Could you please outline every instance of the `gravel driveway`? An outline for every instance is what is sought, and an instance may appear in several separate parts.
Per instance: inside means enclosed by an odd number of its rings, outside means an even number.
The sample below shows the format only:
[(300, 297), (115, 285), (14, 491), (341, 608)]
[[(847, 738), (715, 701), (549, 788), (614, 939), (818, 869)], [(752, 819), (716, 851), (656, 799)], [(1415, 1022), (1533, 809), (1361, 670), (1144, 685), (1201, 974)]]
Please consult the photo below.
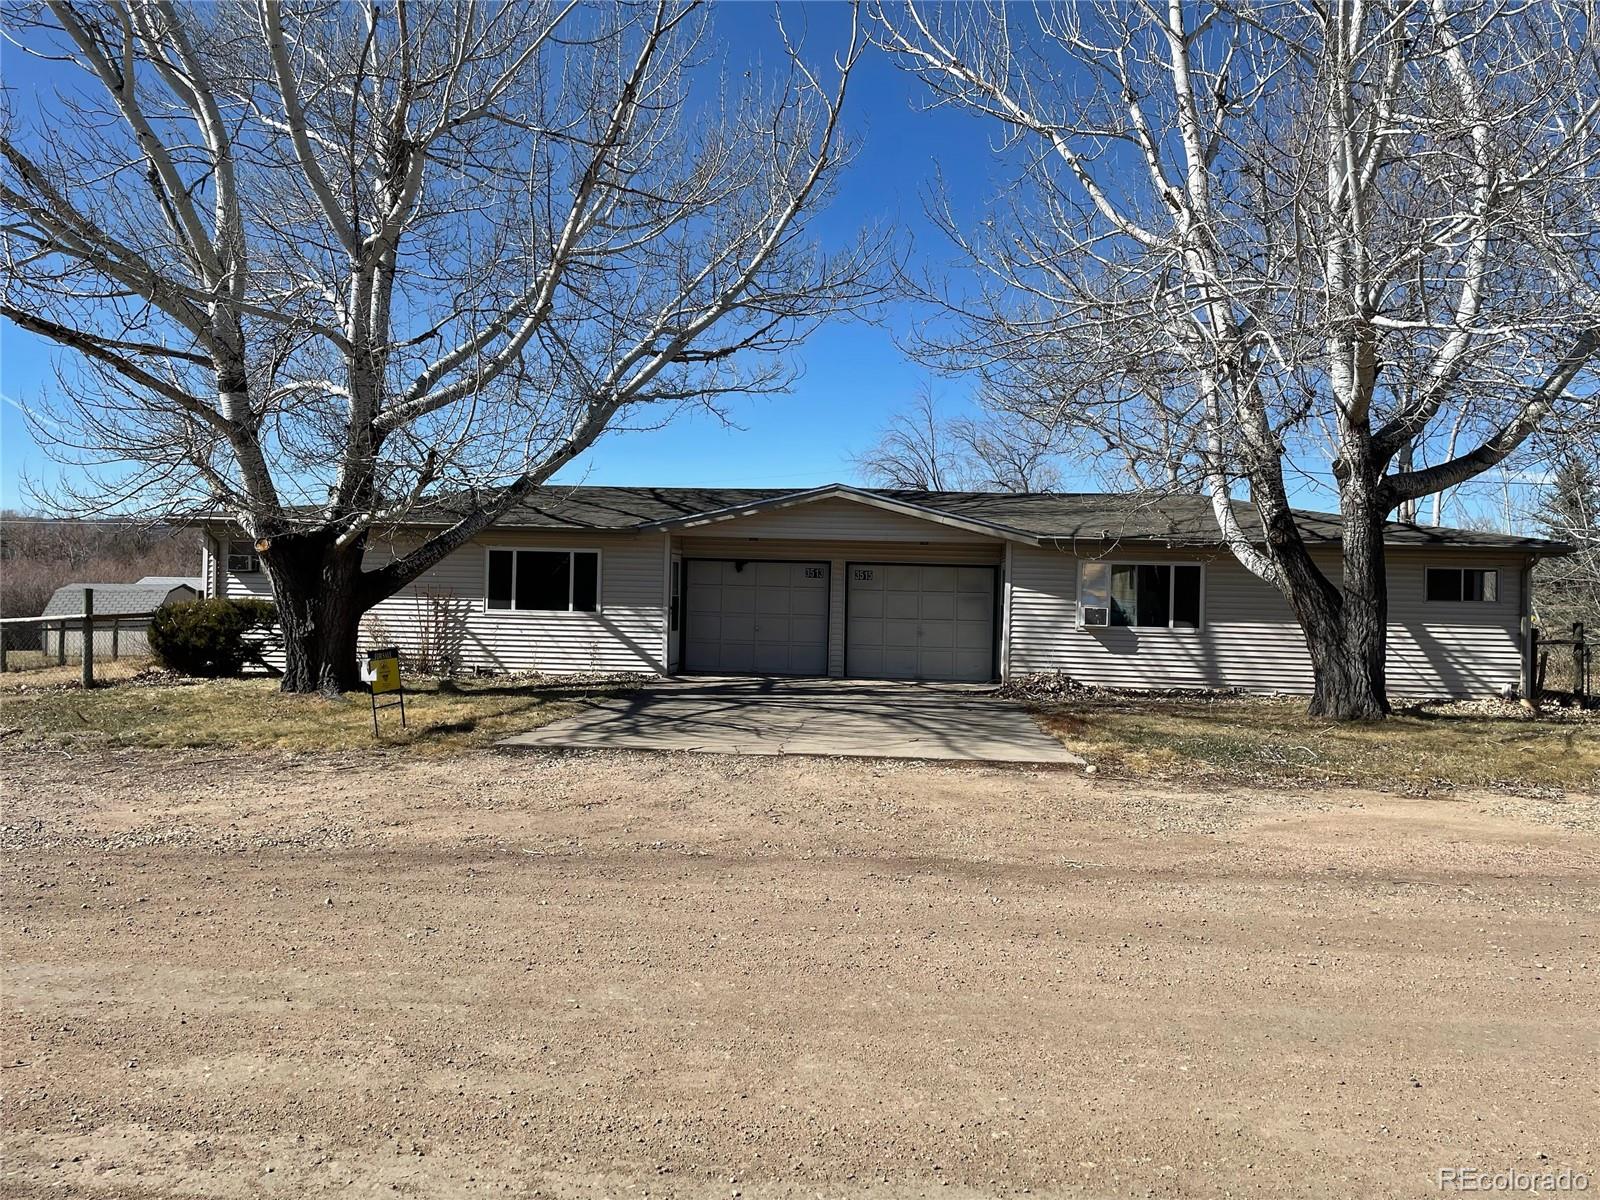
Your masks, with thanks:
[(1223, 1196), (1431, 1196), (1439, 1167), (1597, 1170), (1600, 809), (1593, 799), (1401, 798), (1355, 793), (1273, 795), (1215, 787), (1201, 796), (1052, 770), (678, 755), (480, 755), (418, 763), (396, 754), (294, 759), (209, 753), (4, 759), (3, 1194), (22, 1197), (599, 1196)]

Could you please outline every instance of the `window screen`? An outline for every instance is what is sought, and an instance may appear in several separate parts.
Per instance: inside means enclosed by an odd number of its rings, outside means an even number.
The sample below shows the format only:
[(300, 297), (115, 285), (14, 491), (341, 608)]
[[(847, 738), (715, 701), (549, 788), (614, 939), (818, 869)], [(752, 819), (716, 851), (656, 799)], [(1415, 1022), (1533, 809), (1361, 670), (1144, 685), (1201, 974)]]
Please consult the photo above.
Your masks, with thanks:
[(1120, 564), (1086, 563), (1083, 568), (1081, 605), (1109, 602), (1109, 625), (1122, 627), (1198, 629), (1201, 623), (1203, 571), (1198, 564)]
[(259, 557), (253, 542), (247, 539), (233, 539), (228, 542), (227, 568), (230, 573), (239, 574), (255, 573), (261, 571)]

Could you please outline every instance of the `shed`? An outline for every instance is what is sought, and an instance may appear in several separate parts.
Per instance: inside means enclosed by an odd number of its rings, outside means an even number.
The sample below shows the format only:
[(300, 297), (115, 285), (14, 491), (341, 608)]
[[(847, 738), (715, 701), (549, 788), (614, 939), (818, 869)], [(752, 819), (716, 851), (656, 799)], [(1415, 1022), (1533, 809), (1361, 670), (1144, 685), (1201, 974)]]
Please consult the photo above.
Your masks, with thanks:
[[(202, 594), (196, 580), (157, 577), (155, 582), (70, 583), (57, 588), (46, 604), (40, 616), (72, 618), (84, 613), (86, 589), (92, 589), (95, 616), (109, 621), (96, 621), (96, 656), (141, 656), (149, 654), (148, 629), (152, 613), (163, 605), (199, 599)], [(68, 657), (82, 656), (82, 626), (68, 620), (66, 626), (45, 624), (42, 645), (46, 655), (63, 655), (61, 639), (65, 638), (64, 654)]]

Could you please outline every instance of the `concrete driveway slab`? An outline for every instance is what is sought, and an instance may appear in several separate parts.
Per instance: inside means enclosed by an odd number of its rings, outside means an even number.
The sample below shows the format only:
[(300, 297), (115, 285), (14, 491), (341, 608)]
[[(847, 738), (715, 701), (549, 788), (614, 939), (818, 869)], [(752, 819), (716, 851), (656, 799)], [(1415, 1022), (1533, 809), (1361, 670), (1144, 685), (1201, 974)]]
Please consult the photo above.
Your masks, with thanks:
[(716, 679), (666, 682), (621, 698), (597, 701), (580, 714), (501, 741), (505, 748), (651, 750), (756, 755), (800, 755), (1077, 765), (1084, 761), (1046, 733), (1021, 706), (972, 687), (828, 680)]

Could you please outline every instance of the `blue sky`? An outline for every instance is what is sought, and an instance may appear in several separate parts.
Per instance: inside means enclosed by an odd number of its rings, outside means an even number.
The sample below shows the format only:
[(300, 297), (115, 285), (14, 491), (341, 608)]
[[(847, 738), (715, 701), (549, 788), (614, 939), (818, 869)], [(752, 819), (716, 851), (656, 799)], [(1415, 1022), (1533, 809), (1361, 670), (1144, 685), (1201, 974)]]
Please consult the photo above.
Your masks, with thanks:
[[(800, 375), (790, 393), (728, 404), (731, 426), (703, 414), (688, 414), (664, 430), (611, 434), (556, 478), (569, 483), (725, 486), (801, 486), (836, 481), (859, 482), (850, 457), (872, 444), (888, 418), (911, 403), (920, 387), (932, 382), (948, 413), (964, 407), (969, 388), (961, 379), (935, 378), (898, 347), (932, 313), (906, 304), (889, 309), (879, 325), (846, 320), (822, 326), (791, 358)], [(911, 269), (938, 271), (955, 263), (955, 251), (924, 214), (924, 202), (937, 177), (945, 181), (954, 213), (969, 228), (981, 220), (990, 201), (1008, 185), (1015, 170), (994, 154), (995, 126), (951, 108), (924, 109), (925, 89), (875, 52), (866, 54), (853, 81), (847, 125), (858, 152), (831, 206), (812, 226), (823, 244), (842, 245), (867, 224), (892, 224), (911, 248)], [(51, 479), (57, 469), (32, 442), (18, 407), (35, 402), (56, 386), (50, 347), (0, 321), (0, 507), (25, 507), (24, 477)], [(717, 30), (728, 47), (729, 66), (780, 58), (771, 4), (724, 2), (713, 10)], [(783, 10), (792, 34), (803, 31), (810, 56), (823, 60), (846, 34), (848, 13), (842, 4), (789, 4)], [(0, 45), (0, 62), (8, 85), (26, 95), (51, 89), (50, 68)], [(1498, 518), (1499, 498), (1486, 480), (1464, 506)], [(1332, 496), (1320, 489), (1296, 497), (1308, 507), (1330, 508)], [(1069, 477), (1068, 486), (1093, 486)]]
[[(706, 415), (687, 415), (665, 430), (611, 435), (557, 478), (570, 482), (718, 486), (786, 486), (854, 479), (849, 455), (870, 445), (890, 414), (909, 403), (929, 374), (896, 346), (922, 314), (902, 305), (888, 312), (880, 325), (841, 321), (821, 328), (792, 358), (802, 374), (789, 394), (734, 403), (729, 414), (738, 427), (728, 427)], [(923, 198), (942, 163), (959, 206), (977, 217), (990, 190), (989, 175), (1001, 178), (984, 124), (951, 110), (919, 111), (920, 87), (876, 54), (868, 54), (852, 82), (849, 128), (860, 150), (833, 203), (813, 228), (825, 243), (842, 244), (866, 224), (885, 221), (901, 227), (919, 265), (936, 266), (954, 257), (945, 239), (923, 216)], [(23, 476), (50, 478), (56, 469), (32, 442), (19, 409), (57, 386), (50, 347), (4, 322), (0, 345), (0, 507), (23, 506)], [(776, 56), (771, 7), (763, 2), (719, 5), (715, 20), (733, 55)], [(785, 12), (792, 32), (804, 20), (808, 46), (820, 53), (843, 37), (847, 17), (843, 6), (817, 5)], [(51, 86), (47, 70), (13, 52), (0, 52), (10, 86), (26, 90)], [(967, 393), (960, 380), (939, 381), (937, 391), (955, 410)]]

